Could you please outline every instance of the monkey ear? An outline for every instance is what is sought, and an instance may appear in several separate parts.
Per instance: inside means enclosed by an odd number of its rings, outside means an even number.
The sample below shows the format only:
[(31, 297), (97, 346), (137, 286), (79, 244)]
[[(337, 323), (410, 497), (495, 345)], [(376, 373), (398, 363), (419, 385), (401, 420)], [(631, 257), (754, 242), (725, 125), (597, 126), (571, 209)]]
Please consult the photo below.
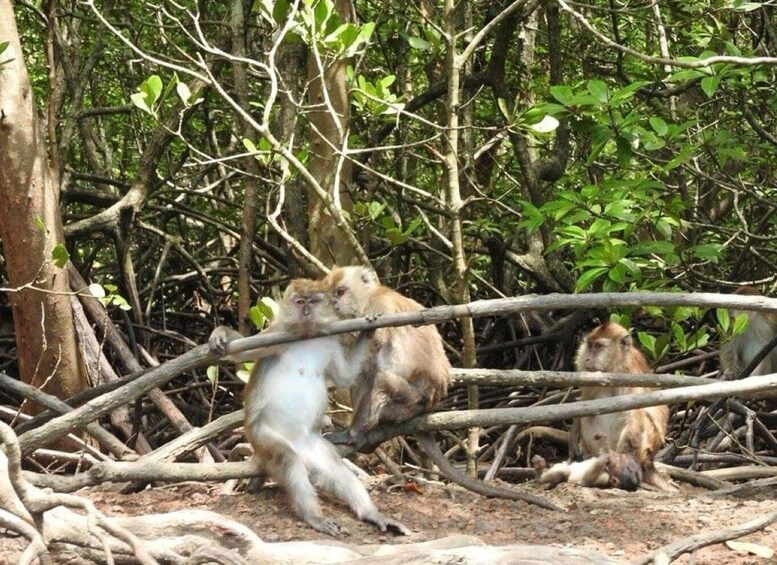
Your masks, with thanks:
[(625, 349), (631, 348), (633, 344), (632, 336), (629, 333), (621, 338), (621, 346)]

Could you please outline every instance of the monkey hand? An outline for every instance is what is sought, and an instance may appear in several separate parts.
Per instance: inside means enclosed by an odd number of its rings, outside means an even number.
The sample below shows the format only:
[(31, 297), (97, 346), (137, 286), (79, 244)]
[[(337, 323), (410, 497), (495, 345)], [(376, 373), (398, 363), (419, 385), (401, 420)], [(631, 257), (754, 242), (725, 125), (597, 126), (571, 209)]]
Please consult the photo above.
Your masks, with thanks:
[(410, 535), (410, 530), (400, 522), (387, 517), (379, 512), (374, 513), (376, 514), (369, 515), (364, 517), (364, 520), (373, 524), (380, 529), (380, 531), (385, 532), (390, 531), (398, 535)]
[(227, 344), (235, 339), (243, 337), (239, 332), (225, 326), (218, 326), (213, 331), (209, 337), (208, 341), (209, 351), (213, 354), (222, 357), (226, 355)]
[(538, 480), (542, 474), (547, 468), (547, 462), (542, 456), (538, 455), (533, 455), (531, 462), (535, 472), (535, 476)]

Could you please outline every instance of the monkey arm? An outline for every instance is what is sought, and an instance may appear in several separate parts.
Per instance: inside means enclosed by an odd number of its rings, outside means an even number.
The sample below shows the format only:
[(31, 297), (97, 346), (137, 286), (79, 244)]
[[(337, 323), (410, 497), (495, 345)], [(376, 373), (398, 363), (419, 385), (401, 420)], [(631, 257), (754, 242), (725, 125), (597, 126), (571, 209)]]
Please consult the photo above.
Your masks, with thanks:
[[(235, 363), (258, 361), (266, 357), (279, 354), (288, 346), (286, 344), (282, 344), (259, 348), (226, 355), (227, 345), (232, 341), (243, 338), (242, 334), (233, 329), (226, 326), (218, 326), (213, 331), (209, 337), (208, 344), (210, 352), (220, 357), (225, 358)], [(272, 333), (274, 328), (270, 326), (264, 333)]]

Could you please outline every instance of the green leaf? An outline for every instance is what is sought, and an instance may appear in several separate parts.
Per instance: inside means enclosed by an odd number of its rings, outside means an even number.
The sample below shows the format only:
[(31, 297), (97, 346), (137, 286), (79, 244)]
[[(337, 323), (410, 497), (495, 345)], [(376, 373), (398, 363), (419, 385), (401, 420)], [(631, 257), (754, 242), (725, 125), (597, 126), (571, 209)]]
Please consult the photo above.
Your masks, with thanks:
[(656, 338), (650, 334), (643, 332), (637, 332), (637, 338), (639, 342), (646, 350), (650, 352), (653, 357), (657, 356), (656, 355)]
[(730, 317), (728, 309), (722, 308), (717, 308), (716, 311), (716, 318), (720, 327), (725, 332), (727, 332), (730, 326)]
[(63, 244), (57, 244), (52, 251), (52, 258), (56, 266), (60, 268), (64, 267), (70, 259), (70, 255), (66, 248)]
[(498, 107), (502, 114), (508, 121), (512, 121), (512, 115), (507, 105), (506, 101), (502, 98), (498, 98), (497, 101)]
[(290, 6), (288, 0), (275, 0), (272, 10), (272, 17), (275, 23), (279, 26), (283, 24), (288, 16)]
[(212, 365), (207, 367), (206, 371), (206, 375), (209, 381), (214, 384), (218, 381), (219, 371), (219, 367), (215, 365)]
[(253, 142), (249, 139), (247, 138), (243, 138), (242, 141), (244, 147), (251, 153), (256, 153), (258, 152), (257, 148)]
[(254, 326), (258, 329), (262, 329), (265, 325), (266, 317), (258, 306), (252, 306), (248, 312), (248, 316)]
[(692, 252), (694, 256), (700, 259), (711, 261), (713, 263), (717, 264), (720, 257), (720, 254), (724, 246), (720, 244), (703, 244), (692, 247)]
[(561, 104), (565, 106), (569, 106), (569, 100), (573, 97), (573, 92), (571, 88), (567, 86), (561, 85), (550, 87), (550, 94)]
[(151, 109), (146, 102), (147, 95), (142, 92), (138, 92), (131, 95), (130, 98), (131, 102), (138, 108), (143, 111), (149, 114), (154, 115)]
[(106, 295), (104, 288), (99, 284), (93, 283), (88, 286), (89, 291), (95, 298), (104, 298)]
[(606, 274), (610, 270), (606, 268), (594, 268), (583, 272), (576, 282), (576, 291), (580, 292), (588, 288), (597, 280)]
[(649, 122), (651, 126), (656, 133), (661, 136), (665, 136), (668, 131), (668, 126), (666, 122), (662, 118), (655, 116), (649, 118)]
[(406, 39), (411, 48), (426, 51), (430, 50), (431, 46), (429, 42), (419, 37), (411, 36), (407, 36)]
[(741, 313), (736, 316), (733, 327), (733, 333), (736, 335), (744, 332), (747, 328), (749, 324), (749, 317), (747, 313)]
[(189, 101), (191, 97), (191, 92), (188, 86), (184, 83), (179, 81), (176, 85), (176, 91), (178, 95), (184, 104), (184, 105), (189, 106)]
[[(245, 384), (249, 383), (251, 371), (250, 369), (241, 369), (236, 372), (237, 379), (238, 378), (242, 382)], [(252, 365), (254, 364), (249, 364)]]
[(716, 75), (717, 76), (709, 76), (702, 79), (700, 83), (701, 88), (708, 98), (712, 98), (716, 89), (720, 83), (721, 77)]
[(257, 302), (257, 306), (265, 316), (269, 320), (275, 320), (277, 316), (280, 309), (280, 306), (277, 301), (268, 296), (265, 296), (260, 298)]
[(600, 80), (589, 80), (587, 84), (587, 88), (590, 93), (595, 97), (597, 101), (601, 102), (605, 102), (609, 99), (609, 94), (607, 84)]
[(528, 126), (528, 128), (538, 133), (549, 133), (557, 129), (559, 125), (559, 121), (555, 118), (547, 114), (540, 122)]

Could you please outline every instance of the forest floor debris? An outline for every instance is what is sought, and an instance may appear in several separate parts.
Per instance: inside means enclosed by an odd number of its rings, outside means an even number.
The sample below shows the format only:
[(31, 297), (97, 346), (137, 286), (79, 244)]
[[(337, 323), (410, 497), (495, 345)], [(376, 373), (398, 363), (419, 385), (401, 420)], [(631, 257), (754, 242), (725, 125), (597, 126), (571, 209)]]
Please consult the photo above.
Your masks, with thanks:
[[(546, 510), (520, 502), (484, 498), (457, 487), (425, 484), (417, 489), (387, 489), (379, 482), (370, 493), (379, 508), (388, 515), (405, 523), (413, 533), (407, 538), (382, 533), (358, 521), (342, 506), (327, 499), (322, 500), (326, 515), (339, 521), (350, 533), (337, 541), (351, 545), (390, 544), (410, 544), (452, 536), (473, 536), (488, 545), (499, 546), (515, 544), (551, 545), (599, 553), (622, 562), (632, 562), (678, 539), (747, 522), (757, 517), (777, 511), (777, 501), (763, 493), (748, 499), (709, 497), (706, 491), (682, 485), (679, 494), (641, 490), (635, 493), (613, 490), (588, 489), (566, 484), (543, 494), (568, 510), (564, 514)], [(187, 483), (148, 489), (131, 495), (124, 495), (94, 487), (78, 493), (87, 497), (106, 515), (128, 516), (188, 509), (212, 510), (248, 526), (266, 542), (282, 542), (312, 540), (334, 545), (338, 542), (311, 529), (292, 515), (281, 491), (271, 486), (256, 494), (222, 495), (220, 483)], [(774, 562), (751, 554), (734, 552), (722, 543), (697, 551), (693, 565), (753, 565)], [(777, 526), (772, 525), (739, 540), (777, 549)], [(0, 540), (0, 562), (8, 562), (20, 546), (18, 541)], [(691, 563), (686, 555), (675, 562), (680, 564)]]

